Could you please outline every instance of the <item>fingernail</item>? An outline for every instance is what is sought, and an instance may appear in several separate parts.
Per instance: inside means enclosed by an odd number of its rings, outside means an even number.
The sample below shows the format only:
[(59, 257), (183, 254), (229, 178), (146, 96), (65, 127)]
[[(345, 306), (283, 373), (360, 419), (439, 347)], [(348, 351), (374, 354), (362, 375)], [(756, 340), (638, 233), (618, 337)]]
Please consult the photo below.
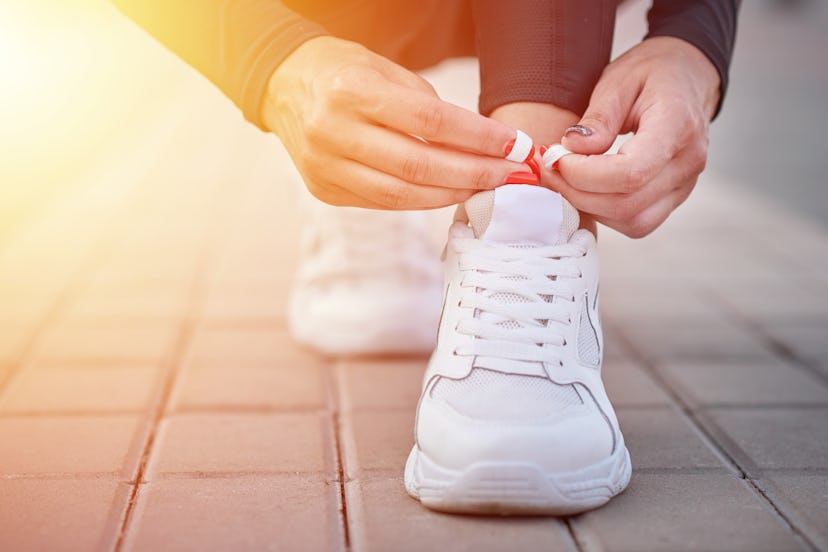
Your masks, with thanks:
[(517, 130), (515, 139), (509, 141), (504, 149), (504, 155), (507, 160), (515, 162), (522, 163), (534, 154), (534, 147), (532, 143), (532, 139), (525, 133), (519, 130)]
[(565, 136), (572, 132), (575, 132), (585, 137), (593, 135), (593, 130), (587, 127), (580, 125), (575, 125), (568, 128), (564, 131), (564, 136)]
[(505, 158), (509, 155), (514, 147), (516, 139), (511, 139), (513, 140), (508, 141), (506, 145), (505, 144), (503, 154)]
[(539, 185), (539, 179), (534, 173), (530, 172), (513, 172), (508, 175), (503, 182), (503, 184), (518, 184)]

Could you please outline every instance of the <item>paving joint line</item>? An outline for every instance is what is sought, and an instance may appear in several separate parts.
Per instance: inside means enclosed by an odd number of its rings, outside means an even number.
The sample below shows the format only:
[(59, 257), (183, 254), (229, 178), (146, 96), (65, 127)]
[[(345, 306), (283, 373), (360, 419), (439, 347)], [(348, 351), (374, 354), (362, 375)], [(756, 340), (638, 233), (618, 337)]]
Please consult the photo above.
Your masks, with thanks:
[(755, 322), (748, 316), (743, 313), (721, 296), (711, 291), (719, 297), (720, 301), (724, 306), (725, 312), (741, 324), (743, 328), (757, 336), (760, 340), (768, 346), (770, 350), (781, 358), (797, 366), (816, 378), (828, 387), (828, 374), (822, 372), (811, 362), (797, 354), (795, 350), (779, 339), (770, 333), (760, 324)]
[(586, 552), (584, 547), (578, 538), (576, 531), (572, 522), (574, 516), (568, 516), (562, 519), (562, 520), (573, 543), (574, 547), (577, 552)]
[(333, 426), (333, 432), (336, 464), (339, 488), (339, 508), (345, 551), (351, 551), (350, 524), (347, 507), (346, 478), (344, 466), (344, 455), (342, 439), (340, 432), (341, 419), (338, 376), (337, 361), (333, 360), (326, 365), (326, 381), (330, 401), (332, 406), (331, 415)]
[(145, 484), (144, 478), (146, 474), (149, 459), (154, 449), (159, 426), (168, 407), (172, 392), (179, 374), (178, 370), (186, 354), (187, 347), (191, 342), (198, 324), (198, 316), (193, 316), (204, 303), (207, 293), (208, 284), (206, 275), (214, 260), (215, 252), (220, 248), (219, 229), (228, 223), (224, 216), (218, 216), (222, 209), (228, 207), (218, 199), (223, 195), (219, 186), (209, 213), (205, 218), (214, 224), (207, 224), (203, 236), (198, 259), (192, 272), (190, 291), (187, 302), (186, 315), (179, 324), (178, 334), (171, 347), (164, 371), (164, 381), (155, 410), (150, 415), (150, 427), (142, 451), (134, 484), (129, 497), (113, 550), (119, 552), (123, 549), (125, 539), (133, 518), (141, 487)]
[(740, 478), (746, 482), (756, 496), (774, 512), (780, 521), (798, 542), (810, 550), (818, 549), (804, 531), (795, 524), (768, 495), (762, 492), (750, 475), (728, 451), (724, 449), (702, 421), (695, 416), (695, 412), (672, 386), (668, 380), (661, 375), (654, 365), (638, 348), (620, 327), (615, 327), (614, 329), (618, 337), (635, 357), (638, 362), (667, 394), (692, 425), (705, 439), (711, 447), (732, 465), (737, 471)]

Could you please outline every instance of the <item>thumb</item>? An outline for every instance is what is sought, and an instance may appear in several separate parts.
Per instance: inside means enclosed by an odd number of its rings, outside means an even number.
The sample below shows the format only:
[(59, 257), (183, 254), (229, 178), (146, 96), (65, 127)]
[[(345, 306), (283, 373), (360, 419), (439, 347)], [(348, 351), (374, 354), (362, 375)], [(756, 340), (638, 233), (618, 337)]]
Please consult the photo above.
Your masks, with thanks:
[(601, 154), (609, 150), (620, 132), (632, 108), (636, 95), (636, 90), (627, 85), (625, 89), (617, 83), (608, 83), (602, 79), (594, 90), (588, 107), (578, 124), (566, 129), (561, 143), (567, 149), (575, 153), (584, 154)]

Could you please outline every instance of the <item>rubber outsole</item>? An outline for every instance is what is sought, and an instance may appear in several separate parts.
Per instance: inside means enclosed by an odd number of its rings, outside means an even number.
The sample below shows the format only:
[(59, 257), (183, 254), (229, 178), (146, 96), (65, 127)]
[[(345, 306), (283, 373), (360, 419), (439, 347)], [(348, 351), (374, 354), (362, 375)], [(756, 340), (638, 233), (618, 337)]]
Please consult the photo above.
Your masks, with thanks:
[(624, 490), (629, 483), (631, 472), (629, 454), (622, 441), (614, 454), (605, 460), (577, 471), (562, 473), (545, 473), (534, 463), (498, 462), (476, 462), (462, 471), (448, 470), (436, 464), (415, 446), (408, 457), (405, 470), (406, 491), (428, 508), (439, 511), (455, 513), (513, 515), (571, 515), (599, 507)]

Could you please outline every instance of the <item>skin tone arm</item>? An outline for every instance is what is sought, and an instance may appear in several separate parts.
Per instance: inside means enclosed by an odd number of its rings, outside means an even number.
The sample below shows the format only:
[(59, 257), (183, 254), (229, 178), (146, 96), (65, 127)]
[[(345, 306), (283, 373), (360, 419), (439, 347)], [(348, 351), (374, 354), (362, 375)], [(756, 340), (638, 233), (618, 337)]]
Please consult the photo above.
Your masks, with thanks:
[(331, 37), (320, 37), (309, 40), (292, 53), (272, 75), (262, 109), (263, 121), (282, 141), (312, 194), (330, 204), (386, 209), (417, 209), (441, 207), (461, 202), (480, 190), (491, 189), (501, 184), (510, 172), (526, 170), (527, 166), (503, 160), (506, 144), (516, 136), (514, 127), (441, 101), (430, 84), (419, 76), (354, 43)]

